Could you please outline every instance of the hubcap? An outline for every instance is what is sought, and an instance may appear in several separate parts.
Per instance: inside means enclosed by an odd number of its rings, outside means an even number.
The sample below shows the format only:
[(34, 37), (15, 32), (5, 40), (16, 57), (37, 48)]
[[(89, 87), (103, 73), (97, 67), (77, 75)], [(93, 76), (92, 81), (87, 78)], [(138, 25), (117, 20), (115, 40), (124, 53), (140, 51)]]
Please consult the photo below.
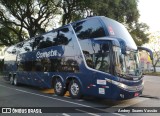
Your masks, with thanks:
[(56, 85), (56, 90), (59, 94), (61, 92), (62, 88), (62, 84), (59, 82), (57, 82)]
[(79, 92), (79, 87), (77, 83), (73, 83), (71, 86), (71, 91), (72, 95), (77, 96)]

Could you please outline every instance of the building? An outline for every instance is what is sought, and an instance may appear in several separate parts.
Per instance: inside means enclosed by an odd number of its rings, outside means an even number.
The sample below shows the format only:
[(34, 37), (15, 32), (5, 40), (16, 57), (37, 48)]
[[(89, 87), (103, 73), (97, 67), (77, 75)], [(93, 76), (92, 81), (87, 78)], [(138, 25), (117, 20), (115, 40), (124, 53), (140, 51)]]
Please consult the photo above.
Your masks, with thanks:
[(147, 72), (151, 71), (152, 63), (152, 62), (149, 55), (146, 51), (141, 51), (139, 52), (140, 58), (140, 64), (143, 71), (143, 72)]

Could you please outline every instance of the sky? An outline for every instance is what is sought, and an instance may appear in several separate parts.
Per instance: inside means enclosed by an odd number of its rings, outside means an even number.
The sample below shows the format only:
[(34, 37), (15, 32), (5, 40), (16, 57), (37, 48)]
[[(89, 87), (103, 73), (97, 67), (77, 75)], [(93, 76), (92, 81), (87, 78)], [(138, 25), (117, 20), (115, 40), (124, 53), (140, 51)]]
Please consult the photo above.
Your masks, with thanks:
[(142, 22), (146, 23), (150, 28), (150, 30), (148, 31), (153, 32), (160, 31), (160, 0), (139, 0), (138, 5), (139, 12), (141, 16), (140, 17), (139, 21)]

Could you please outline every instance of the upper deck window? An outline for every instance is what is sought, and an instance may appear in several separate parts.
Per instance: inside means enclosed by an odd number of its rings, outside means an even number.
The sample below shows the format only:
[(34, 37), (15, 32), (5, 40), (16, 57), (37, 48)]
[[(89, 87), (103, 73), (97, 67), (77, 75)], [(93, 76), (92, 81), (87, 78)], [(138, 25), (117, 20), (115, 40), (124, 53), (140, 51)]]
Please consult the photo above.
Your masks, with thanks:
[(72, 34), (71, 31), (70, 31), (68, 26), (66, 27), (65, 27), (52, 31), (48, 33), (35, 38), (34, 46), (34, 50), (39, 49), (41, 49), (53, 46), (64, 45), (68, 45), (71, 40), (72, 40), (71, 35)]
[(126, 28), (120, 23), (111, 19), (104, 17), (102, 19), (106, 26), (110, 35), (108, 36), (113, 37), (118, 39), (119, 38), (125, 41), (128, 47), (132, 48), (133, 49), (137, 50), (137, 47), (133, 39)]
[(90, 19), (88, 20), (84, 20), (73, 24), (73, 27), (75, 31), (78, 38), (81, 39), (86, 39), (95, 38), (102, 37), (106, 36), (105, 33), (104, 29), (101, 23), (98, 19)]

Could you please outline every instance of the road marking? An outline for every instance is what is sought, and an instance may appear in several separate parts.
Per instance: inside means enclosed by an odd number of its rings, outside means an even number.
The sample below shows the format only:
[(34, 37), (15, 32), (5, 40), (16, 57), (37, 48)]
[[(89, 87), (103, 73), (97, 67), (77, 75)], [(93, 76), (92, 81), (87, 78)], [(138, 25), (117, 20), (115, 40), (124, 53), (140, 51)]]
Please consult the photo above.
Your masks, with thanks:
[(78, 105), (83, 107), (87, 107), (98, 110), (103, 111), (101, 109), (95, 108), (91, 106), (78, 103), (65, 100), (61, 99), (48, 96), (43, 95), (30, 92), (18, 89), (16, 89), (2, 85), (0, 83), (0, 86), (10, 89), (18, 91), (25, 93), (26, 93), (38, 96), (47, 98), (56, 100), (64, 102), (73, 104)]
[(114, 106), (112, 107), (128, 107), (136, 104), (144, 101), (150, 99), (148, 98), (144, 98), (136, 97), (138, 98), (129, 99), (131, 100), (126, 100), (122, 103)]
[(122, 114), (117, 113), (111, 113), (119, 116), (127, 116)]
[(54, 95), (51, 96), (55, 96), (55, 97), (59, 95), (54, 94)]
[(61, 114), (64, 116), (71, 116), (69, 114), (63, 113)]
[[(21, 89), (16, 89), (9, 87), (0, 84), (0, 86), (5, 88), (12, 89), (12, 90), (16, 90), (16, 91), (23, 92), (23, 93), (27, 93), (32, 95), (36, 95), (36, 96), (44, 97), (45, 98), (53, 99), (58, 101), (61, 101), (61, 102), (66, 102), (66, 103), (74, 104), (74, 105), (82, 106), (82, 107), (88, 107), (96, 110), (103, 111), (103, 112), (106, 112), (106, 110), (103, 110), (98, 108), (94, 108), (95, 107), (89, 106), (89, 105), (80, 104), (81, 103), (71, 102), (71, 101), (67, 101), (67, 100), (59, 99), (59, 98), (50, 97), (51, 96), (41, 95), (42, 94), (32, 93), (32, 92), (28, 92), (29, 91), (21, 90)], [(113, 113), (111, 112), (111, 114), (118, 115), (118, 116), (121, 115), (122, 116), (121, 114), (118, 113)], [(107, 111), (107, 113), (110, 113), (110, 112)], [(124, 115), (123, 116), (124, 116)]]
[(93, 116), (100, 116), (100, 115), (93, 113), (88, 112), (83, 110), (78, 109), (74, 109), (81, 112), (86, 113)]
[(18, 89), (16, 89), (2, 85), (0, 83), (0, 86), (10, 89), (18, 91), (25, 93), (31, 94), (34, 95), (43, 97), (56, 100), (64, 102), (73, 104), (85, 107), (91, 107), (94, 108), (92, 106), (81, 104), (69, 101), (57, 98), (55, 98), (48, 96), (35, 93), (29, 92), (24, 90)]
[(79, 99), (76, 101), (85, 101), (83, 99)]

